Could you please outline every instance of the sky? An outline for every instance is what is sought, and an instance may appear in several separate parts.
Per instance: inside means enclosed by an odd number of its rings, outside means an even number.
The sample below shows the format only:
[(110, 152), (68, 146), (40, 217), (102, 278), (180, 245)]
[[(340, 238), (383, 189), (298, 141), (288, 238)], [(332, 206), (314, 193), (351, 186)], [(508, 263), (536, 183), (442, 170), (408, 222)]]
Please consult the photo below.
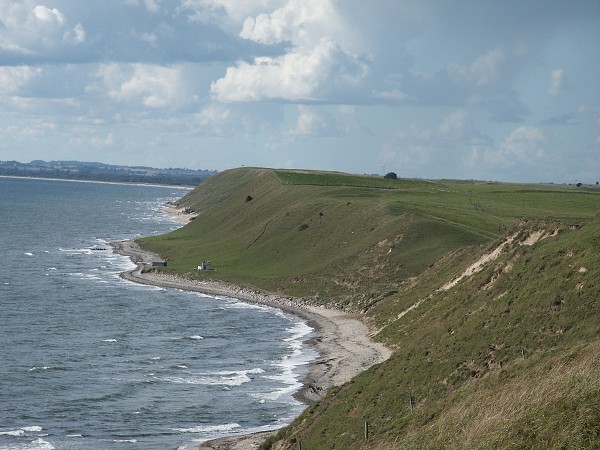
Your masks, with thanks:
[(399, 177), (472, 179), (523, 182), (594, 183), (600, 180), (600, 1), (594, 0), (285, 0), (0, 0), (0, 160), (81, 160), (116, 164), (220, 170), (243, 166), (328, 170), (373, 174), (396, 173)]

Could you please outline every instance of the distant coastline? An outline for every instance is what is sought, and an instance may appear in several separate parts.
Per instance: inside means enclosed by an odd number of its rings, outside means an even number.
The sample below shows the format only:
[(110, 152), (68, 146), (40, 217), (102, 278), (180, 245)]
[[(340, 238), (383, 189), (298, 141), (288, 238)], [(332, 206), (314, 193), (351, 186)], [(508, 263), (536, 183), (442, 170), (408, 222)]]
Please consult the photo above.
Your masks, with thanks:
[(16, 161), (0, 161), (0, 176), (26, 178), (32, 178), (52, 180), (99, 182), (151, 185), (195, 187), (207, 178), (217, 172), (213, 170), (196, 170), (181, 168), (156, 168), (141, 166), (131, 166), (115, 165), (93, 162), (71, 161), (45, 161), (37, 160), (29, 163), (23, 163)]
[(19, 179), (40, 180), (45, 181), (68, 182), (81, 183), (100, 184), (115, 185), (138, 186), (154, 187), (171, 188), (185, 190), (190, 190), (197, 186), (194, 185), (178, 185), (160, 184), (137, 182), (129, 182), (123, 181), (121, 182), (113, 181), (86, 180), (62, 178), (53, 178), (29, 176), (20, 176), (0, 175), (0, 179)]

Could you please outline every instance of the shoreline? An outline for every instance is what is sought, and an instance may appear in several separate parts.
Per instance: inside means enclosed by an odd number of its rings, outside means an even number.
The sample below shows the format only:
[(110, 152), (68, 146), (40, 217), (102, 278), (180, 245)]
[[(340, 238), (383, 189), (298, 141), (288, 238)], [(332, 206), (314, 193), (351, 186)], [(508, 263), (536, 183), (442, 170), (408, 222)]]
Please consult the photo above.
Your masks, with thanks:
[(24, 176), (0, 175), (0, 178), (17, 179), (42, 180), (45, 181), (56, 181), (69, 182), (86, 183), (103, 184), (114, 185), (137, 186), (151, 187), (172, 188), (192, 191), (196, 186), (190, 185), (174, 185), (158, 184), (138, 182), (129, 182), (121, 181), (123, 182), (114, 181), (87, 180), (79, 179), (57, 178), (44, 177)]
[[(373, 365), (385, 361), (391, 354), (391, 350), (379, 343), (371, 341), (369, 329), (358, 316), (341, 311), (303, 304), (300, 300), (289, 297), (282, 297), (221, 282), (208, 282), (183, 278), (172, 275), (149, 272), (143, 273), (143, 268), (151, 261), (160, 259), (158, 255), (142, 250), (135, 241), (122, 241), (111, 243), (114, 252), (130, 258), (136, 265), (135, 269), (121, 273), (122, 278), (137, 283), (184, 290), (223, 297), (274, 307), (299, 317), (306, 321), (314, 331), (308, 343), (316, 349), (319, 356), (310, 363), (308, 373), (302, 381), (303, 387), (293, 396), (298, 400), (308, 405), (322, 398), (329, 388), (343, 384)], [(273, 431), (244, 435), (236, 435), (209, 441), (199, 444), (200, 450), (238, 450), (254, 448), (277, 431)]]

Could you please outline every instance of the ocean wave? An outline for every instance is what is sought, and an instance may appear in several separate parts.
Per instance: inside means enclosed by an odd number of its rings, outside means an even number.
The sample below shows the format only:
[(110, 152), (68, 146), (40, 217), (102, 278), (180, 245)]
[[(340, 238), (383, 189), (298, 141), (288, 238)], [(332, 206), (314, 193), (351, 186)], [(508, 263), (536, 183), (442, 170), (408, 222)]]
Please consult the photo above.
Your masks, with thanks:
[(48, 366), (34, 366), (27, 370), (30, 372), (34, 372), (53, 371), (65, 371), (70, 370), (64, 367)]
[(18, 437), (23, 436), (25, 435), (25, 431), (21, 429), (17, 429), (19, 430), (0, 431), (0, 436), (9, 436)]
[(303, 322), (297, 322), (290, 328), (286, 330), (292, 336), (282, 339), (286, 342), (296, 341), (303, 338), (308, 335), (314, 331), (312, 327)]
[[(276, 401), (280, 400), (283, 396), (289, 396), (289, 404), (298, 404), (300, 403), (291, 396), (301, 387), (301, 382), (297, 382), (291, 385), (278, 389), (276, 389), (270, 392), (256, 393), (251, 393), (250, 396), (258, 400), (261, 404), (267, 401)], [(267, 378), (273, 379), (276, 377), (268, 377)]]
[(207, 385), (220, 386), (238, 386), (252, 381), (250, 375), (263, 373), (264, 369), (256, 368), (254, 369), (235, 371), (226, 371), (210, 373), (190, 373), (189, 376), (170, 376), (154, 377), (158, 381), (169, 382), (177, 384)]
[(177, 337), (173, 337), (169, 339), (173, 341), (188, 340), (203, 340), (204, 338), (203, 336), (197, 335), (188, 335), (190, 336)]
[(0, 435), (17, 437), (21, 437), (27, 435), (25, 434), (34, 433), (39, 433), (44, 430), (43, 429), (42, 427), (38, 426), (28, 426), (20, 428), (17, 429), (4, 431), (0, 431)]
[(51, 443), (40, 438), (38, 438), (32, 442), (28, 445), (23, 447), (20, 447), (20, 449), (25, 450), (55, 450), (55, 448)]
[(242, 427), (237, 423), (227, 423), (229, 424), (213, 425), (202, 425), (194, 427), (186, 428), (173, 428), (173, 430), (182, 433), (221, 433), (231, 431)]
[(236, 309), (243, 309), (266, 310), (271, 310), (276, 311), (276, 309), (272, 307), (265, 305), (256, 304), (244, 302), (237, 300), (225, 297), (222, 298), (218, 297), (213, 297), (218, 299), (222, 299), (226, 301), (219, 309), (227, 310)]

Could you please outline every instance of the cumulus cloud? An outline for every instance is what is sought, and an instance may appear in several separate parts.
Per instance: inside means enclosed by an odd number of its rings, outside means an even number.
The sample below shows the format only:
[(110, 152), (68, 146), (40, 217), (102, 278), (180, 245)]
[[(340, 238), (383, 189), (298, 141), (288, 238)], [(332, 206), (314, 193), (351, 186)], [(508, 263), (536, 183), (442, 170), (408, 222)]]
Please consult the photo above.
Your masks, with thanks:
[(82, 24), (69, 25), (69, 20), (61, 10), (34, 3), (30, 0), (18, 2), (11, 0), (0, 0), (0, 23), (4, 26), (0, 26), (0, 57), (35, 57), (45, 59), (50, 59), (62, 50), (63, 45), (70, 45), (79, 44), (85, 41), (85, 30)]
[(444, 119), (439, 128), (440, 133), (444, 135), (462, 136), (464, 132), (466, 124), (466, 121), (468, 117), (468, 113), (463, 109), (461, 109), (452, 113)]
[(264, 44), (276, 44), (287, 41), (292, 45), (285, 55), (274, 57), (259, 57), (250, 62), (240, 61), (234, 66), (227, 69), (224, 77), (211, 84), (211, 93), (215, 99), (221, 101), (254, 101), (269, 100), (298, 101), (331, 101), (343, 89), (356, 84), (365, 76), (368, 68), (361, 58), (343, 47), (336, 37), (339, 31), (340, 18), (330, 0), (290, 0), (281, 7), (269, 13), (263, 13), (255, 17), (248, 17), (244, 22), (240, 36), (245, 39)]
[(288, 133), (292, 136), (309, 136), (314, 137), (337, 136), (341, 134), (341, 131), (336, 122), (335, 118), (328, 112), (320, 108), (302, 105), (298, 106), (298, 117), (295, 128)]
[(105, 92), (113, 101), (146, 107), (151, 109), (180, 108), (191, 102), (197, 102), (197, 97), (190, 90), (184, 67), (180, 66), (167, 67), (145, 64), (127, 64), (109, 63), (101, 66), (96, 74), (101, 83), (88, 86), (87, 92), (98, 91)]
[(70, 42), (77, 44), (84, 43), (86, 40), (86, 33), (85, 29), (81, 23), (78, 23), (73, 29), (65, 32), (63, 37), (65, 41)]
[(549, 94), (552, 96), (557, 96), (560, 91), (564, 88), (566, 83), (564, 70), (560, 69), (556, 69), (551, 72), (551, 82), (549, 90)]
[(253, 0), (249, 1), (229, 0), (181, 0), (180, 11), (186, 11), (189, 15), (190, 19), (201, 22), (217, 21), (226, 18), (238, 26), (247, 18), (258, 14), (262, 11), (276, 9), (282, 6), (285, 0)]
[(224, 77), (211, 84), (211, 92), (215, 99), (221, 101), (260, 101), (265, 100), (310, 101), (329, 100), (335, 97), (336, 93), (358, 82), (362, 77), (366, 68), (357, 58), (344, 52), (331, 39), (324, 38), (312, 49), (299, 49), (277, 58), (267, 57), (257, 58), (251, 63), (241, 61), (234, 67), (228, 68)]
[(530, 164), (540, 160), (545, 156), (544, 145), (547, 141), (547, 138), (541, 129), (531, 126), (520, 126), (514, 130), (499, 144), (497, 148), (491, 149), (487, 152), (487, 159), (488, 163), (510, 166), (521, 163)]
[(498, 81), (501, 76), (502, 69), (508, 58), (507, 50), (502, 46), (498, 46), (489, 50), (477, 58), (469, 65), (450, 64), (449, 69), (450, 74), (460, 79), (466, 80), (478, 86), (483, 86), (490, 85)]
[(0, 95), (17, 95), (23, 87), (27, 85), (32, 80), (40, 75), (42, 71), (40, 68), (34, 68), (26, 66), (21, 66), (17, 67), (0, 67)]
[(114, 142), (114, 138), (112, 133), (108, 133), (105, 137), (101, 137), (95, 136), (90, 141), (91, 145), (95, 147), (96, 148), (102, 148), (109, 147), (113, 146)]
[(331, 1), (315, 0), (291, 0), (286, 4), (269, 14), (265, 13), (259, 15), (255, 18), (249, 17), (245, 20), (240, 35), (243, 38), (267, 44), (272, 44), (284, 41), (289, 41), (297, 45), (304, 43), (313, 44), (325, 33), (330, 36), (335, 36), (339, 31), (340, 19)]

